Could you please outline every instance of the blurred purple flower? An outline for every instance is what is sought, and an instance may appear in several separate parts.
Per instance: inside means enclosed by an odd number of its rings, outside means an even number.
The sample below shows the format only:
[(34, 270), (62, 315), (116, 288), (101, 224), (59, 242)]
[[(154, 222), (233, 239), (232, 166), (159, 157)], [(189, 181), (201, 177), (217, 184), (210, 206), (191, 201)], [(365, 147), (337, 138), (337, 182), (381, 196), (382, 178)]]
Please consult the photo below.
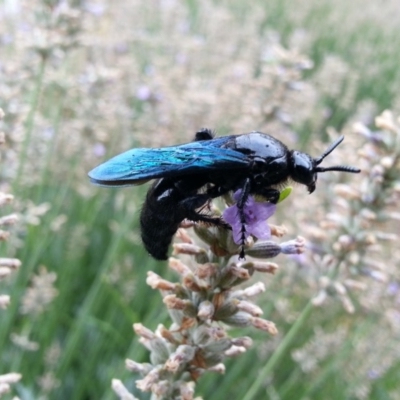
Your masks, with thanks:
[(104, 14), (105, 10), (105, 6), (101, 4), (97, 4), (93, 2), (88, 2), (90, 3), (86, 3), (84, 7), (86, 10), (88, 12), (95, 16), (101, 16)]
[(106, 152), (106, 148), (105, 148), (104, 144), (100, 143), (96, 143), (93, 147), (93, 154), (97, 157), (102, 157), (104, 156)]
[(368, 371), (368, 375), (367, 373), (369, 379), (374, 380), (378, 379), (381, 375), (381, 373), (376, 369), (372, 369)]
[(151, 94), (151, 89), (146, 85), (140, 85), (137, 90), (136, 92), (136, 96), (138, 100), (144, 101), (148, 101), (150, 99), (152, 92)]
[(387, 287), (387, 293), (392, 296), (398, 294), (400, 288), (399, 283), (395, 282), (390, 282)]
[[(269, 239), (271, 236), (271, 231), (266, 220), (273, 215), (276, 210), (276, 205), (271, 203), (265, 202), (264, 203), (256, 202), (257, 201), (250, 195), (244, 206), (245, 224), (245, 237), (252, 235), (259, 239)], [(233, 233), (233, 239), (236, 244), (240, 244), (242, 232), (241, 231), (242, 226), (240, 220), (238, 206), (236, 204), (227, 208), (223, 213), (223, 219), (232, 227)], [(239, 200), (241, 191), (240, 189), (234, 193), (233, 197), (236, 202)]]

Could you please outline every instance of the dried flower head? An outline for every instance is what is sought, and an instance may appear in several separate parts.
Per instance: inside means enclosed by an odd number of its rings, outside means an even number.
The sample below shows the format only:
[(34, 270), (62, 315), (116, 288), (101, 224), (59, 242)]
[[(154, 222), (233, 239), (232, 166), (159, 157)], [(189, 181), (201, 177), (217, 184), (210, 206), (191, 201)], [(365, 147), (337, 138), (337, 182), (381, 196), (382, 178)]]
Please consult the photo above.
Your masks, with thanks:
[(45, 311), (49, 305), (58, 294), (58, 290), (54, 286), (57, 277), (54, 272), (48, 272), (45, 267), (41, 267), (39, 274), (33, 277), (31, 285), (27, 290), (22, 300), (21, 311), (22, 314), (39, 314)]

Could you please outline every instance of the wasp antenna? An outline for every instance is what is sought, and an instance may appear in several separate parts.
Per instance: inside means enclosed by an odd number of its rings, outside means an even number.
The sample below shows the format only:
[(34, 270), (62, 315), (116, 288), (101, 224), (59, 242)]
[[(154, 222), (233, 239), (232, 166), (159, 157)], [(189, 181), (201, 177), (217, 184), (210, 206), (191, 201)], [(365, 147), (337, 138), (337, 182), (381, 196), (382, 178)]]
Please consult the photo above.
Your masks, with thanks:
[(330, 145), (326, 151), (319, 157), (314, 160), (315, 161), (315, 165), (319, 165), (337, 146), (344, 140), (344, 136), (342, 134), (336, 141)]
[(362, 171), (358, 168), (357, 168), (350, 166), (344, 165), (340, 165), (342, 166), (335, 166), (323, 168), (324, 167), (319, 167), (315, 168), (315, 172), (319, 173), (320, 172), (335, 171), (339, 171), (351, 173), (359, 173)]

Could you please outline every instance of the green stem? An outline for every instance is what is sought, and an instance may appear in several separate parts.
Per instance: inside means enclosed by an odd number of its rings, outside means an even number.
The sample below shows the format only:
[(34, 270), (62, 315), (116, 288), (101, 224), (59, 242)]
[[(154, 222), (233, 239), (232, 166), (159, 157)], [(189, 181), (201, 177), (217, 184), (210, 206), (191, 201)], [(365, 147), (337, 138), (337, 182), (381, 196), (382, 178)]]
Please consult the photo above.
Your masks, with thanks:
[(297, 336), (299, 331), (304, 325), (310, 314), (313, 307), (311, 300), (310, 300), (301, 313), (299, 317), (290, 329), (276, 350), (272, 355), (265, 366), (261, 369), (257, 378), (250, 387), (245, 396), (242, 400), (250, 400), (255, 399), (258, 391), (262, 386), (272, 372), (275, 367), (284, 355), (293, 341)]
[(34, 126), (34, 121), (40, 98), (46, 66), (46, 62), (47, 58), (43, 57), (41, 59), (40, 68), (36, 80), (36, 85), (32, 95), (31, 102), (30, 100), (31, 107), (24, 126), (26, 131), (22, 149), (20, 155), (19, 160), (20, 160), (16, 176), (14, 183), (14, 188), (18, 187), (24, 168), (27, 156), (29, 145), (30, 147), (31, 138)]

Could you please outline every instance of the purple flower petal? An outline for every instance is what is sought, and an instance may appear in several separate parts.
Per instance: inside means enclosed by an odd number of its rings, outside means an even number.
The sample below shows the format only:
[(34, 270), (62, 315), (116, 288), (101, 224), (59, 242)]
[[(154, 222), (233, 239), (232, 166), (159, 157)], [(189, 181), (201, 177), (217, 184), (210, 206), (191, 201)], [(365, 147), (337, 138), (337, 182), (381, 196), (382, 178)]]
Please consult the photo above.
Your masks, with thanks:
[(259, 239), (269, 239), (271, 236), (271, 230), (266, 221), (258, 221), (260, 222), (250, 225), (246, 225), (246, 230), (252, 235), (258, 238)]
[[(250, 234), (260, 239), (266, 239), (270, 238), (271, 232), (266, 220), (273, 215), (276, 209), (276, 205), (271, 203), (264, 203), (256, 202), (252, 196), (249, 196), (244, 207), (245, 223), (245, 228), (244, 237), (247, 238)], [(242, 225), (239, 216), (239, 210), (236, 204), (229, 207), (223, 212), (223, 218), (227, 223), (231, 225), (233, 232), (233, 238), (235, 243), (240, 244), (242, 237)], [(236, 191), (233, 196), (234, 200), (239, 201), (241, 191)]]

